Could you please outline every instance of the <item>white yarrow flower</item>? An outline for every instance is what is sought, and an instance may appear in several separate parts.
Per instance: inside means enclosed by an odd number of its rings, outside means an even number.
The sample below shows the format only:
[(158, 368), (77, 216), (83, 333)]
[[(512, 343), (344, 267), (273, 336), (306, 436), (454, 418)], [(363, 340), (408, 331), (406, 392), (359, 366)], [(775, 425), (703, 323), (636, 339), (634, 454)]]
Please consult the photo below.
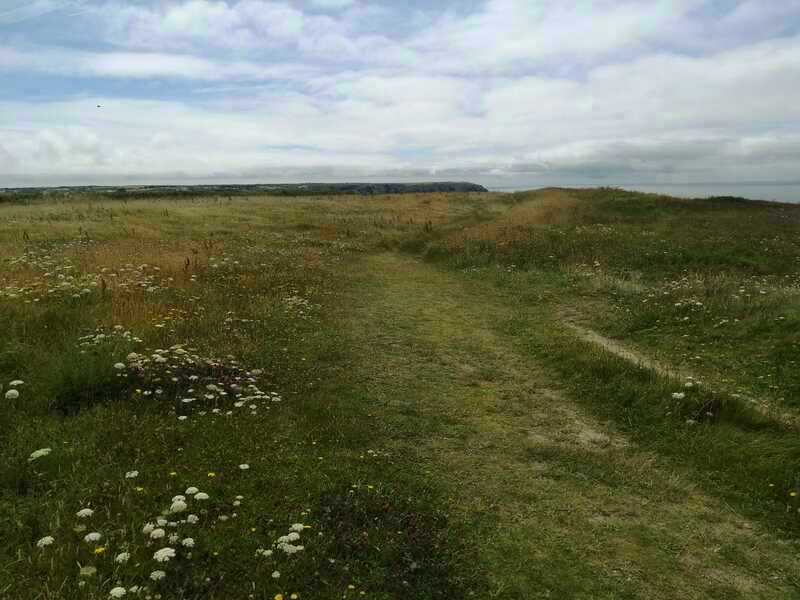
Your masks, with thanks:
[(132, 479), (138, 477), (139, 473), (137, 470), (133, 470), (135, 471), (130, 471), (126, 472), (125, 477), (127, 479)]
[(88, 533), (84, 538), (84, 542), (85, 541), (90, 543), (99, 541), (102, 537), (101, 533), (95, 532), (90, 532), (92, 533)]
[(5, 394), (5, 399), (8, 400), (14, 400), (18, 399), (20, 394), (19, 393), (16, 389), (10, 389), (12, 390), (8, 390)]
[(153, 523), (149, 522), (144, 525), (144, 526), (142, 530), (142, 533), (146, 535), (150, 535), (154, 530), (155, 529), (155, 525)]
[(276, 570), (275, 572), (274, 570), (271, 576), (276, 579), (280, 578), (280, 572)]
[(674, 392), (676, 393), (672, 393), (672, 398), (677, 400), (681, 400), (685, 398), (685, 393), (681, 392)]
[(85, 508), (80, 510), (75, 514), (79, 518), (86, 518), (91, 517), (94, 513), (95, 512), (91, 509), (89, 508)]
[(115, 562), (121, 564), (123, 564), (127, 562), (130, 558), (130, 553), (126, 552), (122, 552), (115, 557)]
[(114, 368), (117, 370), (124, 370), (126, 367), (127, 366), (123, 363), (119, 362), (114, 364)]
[(182, 541), (182, 545), (185, 547), (190, 548), (194, 547), (195, 543), (193, 538), (186, 538)]
[(186, 521), (190, 524), (195, 524), (199, 521), (199, 517), (193, 514), (189, 514), (191, 515), (188, 515)]
[(11, 388), (18, 387), (22, 385), (24, 385), (24, 381), (20, 380), (14, 380), (10, 382), (9, 385)]
[(150, 534), (150, 538), (153, 539), (159, 539), (164, 537), (165, 533), (164, 529), (158, 528), (153, 530)]
[(170, 513), (177, 513), (185, 511), (189, 506), (182, 500), (178, 499), (173, 502), (170, 508)]
[(165, 572), (161, 570), (155, 570), (150, 574), (150, 578), (154, 581), (158, 581), (166, 577), (166, 572)]
[(250, 468), (249, 464), (243, 463), (245, 464), (240, 464), (239, 467), (240, 470), (247, 470)]
[(197, 487), (192, 486), (192, 487), (187, 488), (185, 492), (186, 495), (193, 495), (197, 493), (199, 491)]
[(126, 589), (122, 587), (115, 587), (110, 590), (109, 595), (110, 597), (115, 598), (121, 598), (126, 595)]
[(167, 562), (176, 556), (176, 552), (173, 548), (169, 547), (165, 547), (155, 552), (152, 558), (158, 562)]
[(197, 500), (205, 500), (209, 499), (209, 495), (208, 494), (203, 492), (198, 492), (200, 493), (195, 494), (194, 498)]
[(55, 540), (52, 536), (46, 536), (38, 540), (38, 541), (36, 545), (40, 548), (45, 548), (43, 547), (49, 546), (53, 544)]

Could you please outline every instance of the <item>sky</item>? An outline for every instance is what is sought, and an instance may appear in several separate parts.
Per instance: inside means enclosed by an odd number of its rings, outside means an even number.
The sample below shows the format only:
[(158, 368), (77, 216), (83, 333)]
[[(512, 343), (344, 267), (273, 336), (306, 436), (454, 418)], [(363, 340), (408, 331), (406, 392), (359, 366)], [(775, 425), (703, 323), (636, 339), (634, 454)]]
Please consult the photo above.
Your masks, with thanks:
[(0, 0), (0, 188), (26, 185), (384, 180), (467, 180), (496, 186), (543, 183), (710, 182), (800, 182), (800, 0), (110, 0)]

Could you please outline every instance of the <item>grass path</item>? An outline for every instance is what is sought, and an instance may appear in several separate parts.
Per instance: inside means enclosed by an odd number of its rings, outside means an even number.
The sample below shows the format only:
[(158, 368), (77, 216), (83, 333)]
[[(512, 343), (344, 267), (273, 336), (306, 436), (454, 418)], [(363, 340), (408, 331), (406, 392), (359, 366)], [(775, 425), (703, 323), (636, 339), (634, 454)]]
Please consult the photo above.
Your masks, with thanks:
[(404, 256), (384, 254), (364, 258), (353, 271), (355, 279), (344, 325), (361, 356), (353, 371), (373, 402), (375, 415), (389, 422), (389, 448), (408, 457), (412, 468), (432, 472), (440, 479), (449, 498), (452, 519), (468, 523), (490, 581), (489, 598), (797, 598), (800, 561), (792, 544), (775, 539), (716, 499), (700, 492), (687, 476), (626, 440), (610, 424), (597, 422), (564, 394), (543, 369), (514, 349), (513, 335), (498, 325), (510, 319), (519, 308), (496, 289)]

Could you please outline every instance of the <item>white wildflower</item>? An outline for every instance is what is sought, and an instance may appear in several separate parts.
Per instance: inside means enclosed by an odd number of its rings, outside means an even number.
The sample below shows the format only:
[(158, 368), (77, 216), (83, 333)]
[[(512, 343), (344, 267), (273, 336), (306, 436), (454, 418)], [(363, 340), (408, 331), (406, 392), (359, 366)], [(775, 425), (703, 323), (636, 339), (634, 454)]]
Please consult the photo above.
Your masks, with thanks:
[(302, 532), (305, 528), (304, 524), (298, 523), (294, 523), (290, 528), (291, 531), (300, 532)]
[(154, 581), (158, 581), (166, 577), (166, 573), (164, 571), (160, 570), (155, 570), (150, 574), (150, 578)]
[(165, 533), (164, 529), (158, 528), (153, 530), (150, 534), (150, 538), (153, 539), (159, 539), (164, 537)]
[(132, 479), (138, 477), (139, 473), (137, 470), (133, 470), (135, 471), (130, 471), (126, 472), (125, 477), (127, 479)]
[(114, 559), (116, 563), (123, 564), (127, 562), (130, 558), (131, 554), (127, 552), (123, 552), (119, 554)]
[(182, 512), (186, 510), (188, 506), (183, 500), (179, 499), (173, 502), (170, 508), (170, 513), (177, 513)]
[(95, 512), (91, 509), (89, 508), (85, 508), (80, 510), (75, 514), (79, 518), (86, 518), (91, 517), (94, 513)]
[(20, 380), (14, 380), (9, 383), (9, 386), (13, 388), (15, 387), (18, 387), (22, 385), (24, 385), (24, 381)]
[(5, 394), (5, 399), (8, 400), (15, 400), (19, 398), (19, 392), (14, 389), (10, 389), (12, 390), (8, 390)]
[(84, 538), (84, 542), (85, 541), (90, 543), (99, 541), (102, 537), (101, 533), (95, 532), (90, 532), (92, 533), (88, 533)]
[(186, 495), (193, 495), (197, 493), (199, 491), (197, 487), (192, 486), (192, 487), (187, 488), (185, 492)]
[(174, 549), (170, 547), (165, 547), (155, 552), (152, 558), (158, 562), (167, 562), (176, 556), (176, 553)]
[(123, 363), (119, 362), (114, 364), (114, 368), (117, 370), (124, 370), (126, 367), (127, 366)]
[(185, 547), (190, 548), (194, 547), (195, 543), (193, 538), (186, 538), (182, 541), (182, 545)]
[(144, 525), (144, 526), (142, 530), (142, 533), (146, 535), (150, 535), (153, 531), (155, 529), (155, 525), (153, 523), (149, 522)]
[(277, 571), (273, 571), (272, 576), (272, 577), (276, 579), (280, 578), (280, 572), (276, 570)]
[(110, 590), (109, 595), (110, 597), (115, 598), (121, 598), (126, 595), (126, 589), (122, 587), (115, 587)]
[(249, 464), (243, 463), (245, 464), (240, 464), (239, 467), (240, 470), (247, 470), (250, 468)]
[(46, 536), (38, 540), (38, 541), (36, 545), (40, 548), (43, 548), (50, 545), (54, 543), (55, 539), (51, 536)]
[(199, 492), (194, 496), (196, 500), (205, 500), (209, 499), (209, 495), (208, 494), (203, 492)]
[(186, 521), (190, 524), (195, 524), (199, 522), (199, 518), (195, 515), (194, 514), (190, 514), (189, 516), (188, 514)]
[(672, 398), (676, 400), (681, 400), (685, 398), (685, 393), (681, 392), (674, 392), (676, 393), (672, 393)]

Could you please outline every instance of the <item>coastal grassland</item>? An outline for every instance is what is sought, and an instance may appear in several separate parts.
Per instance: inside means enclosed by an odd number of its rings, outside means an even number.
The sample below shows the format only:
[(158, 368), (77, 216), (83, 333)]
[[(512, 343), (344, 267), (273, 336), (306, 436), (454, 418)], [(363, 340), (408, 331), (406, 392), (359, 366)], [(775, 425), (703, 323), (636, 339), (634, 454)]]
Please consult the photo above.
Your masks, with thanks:
[[(688, 201), (609, 190), (551, 189), (519, 194), (424, 194), (283, 198), (263, 196), (90, 201), (80, 198), (0, 207), (0, 399), (13, 390), (0, 413), (0, 526), (12, 536), (0, 549), (0, 598), (107, 598), (114, 587), (125, 586), (126, 597), (199, 598), (604, 598), (796, 598), (800, 588), (796, 370), (798, 213), (795, 207), (728, 200)], [(163, 547), (176, 549), (175, 557), (159, 563), (154, 553)]]
[(596, 415), (612, 419), (639, 444), (696, 469), (697, 481), (744, 512), (794, 536), (799, 531), (800, 447), (796, 442), (800, 376), (796, 367), (800, 328), (800, 206), (750, 202), (734, 199), (685, 200), (607, 189), (585, 190), (554, 189), (514, 195), (515, 205), (499, 219), (453, 233), (428, 245), (427, 255), (482, 281), (492, 280), (522, 308), (499, 328), (513, 332), (519, 346), (557, 373), (560, 381)]
[(182, 201), (6, 206), (0, 214), (0, 324), (0, 380), (3, 409), (0, 413), (0, 524), (4, 533), (0, 556), (0, 598), (108, 598), (111, 592), (132, 597), (195, 598), (325, 598), (464, 597), (480, 586), (481, 573), (465, 567), (471, 560), (432, 478), (409, 470), (401, 457), (387, 452), (381, 425), (344, 367), (355, 351), (337, 329), (345, 266), (369, 244), (391, 244), (413, 218), (433, 221), (452, 197), (409, 198), (409, 215), (403, 219), (355, 198), (279, 201), (265, 197), (220, 201)]

